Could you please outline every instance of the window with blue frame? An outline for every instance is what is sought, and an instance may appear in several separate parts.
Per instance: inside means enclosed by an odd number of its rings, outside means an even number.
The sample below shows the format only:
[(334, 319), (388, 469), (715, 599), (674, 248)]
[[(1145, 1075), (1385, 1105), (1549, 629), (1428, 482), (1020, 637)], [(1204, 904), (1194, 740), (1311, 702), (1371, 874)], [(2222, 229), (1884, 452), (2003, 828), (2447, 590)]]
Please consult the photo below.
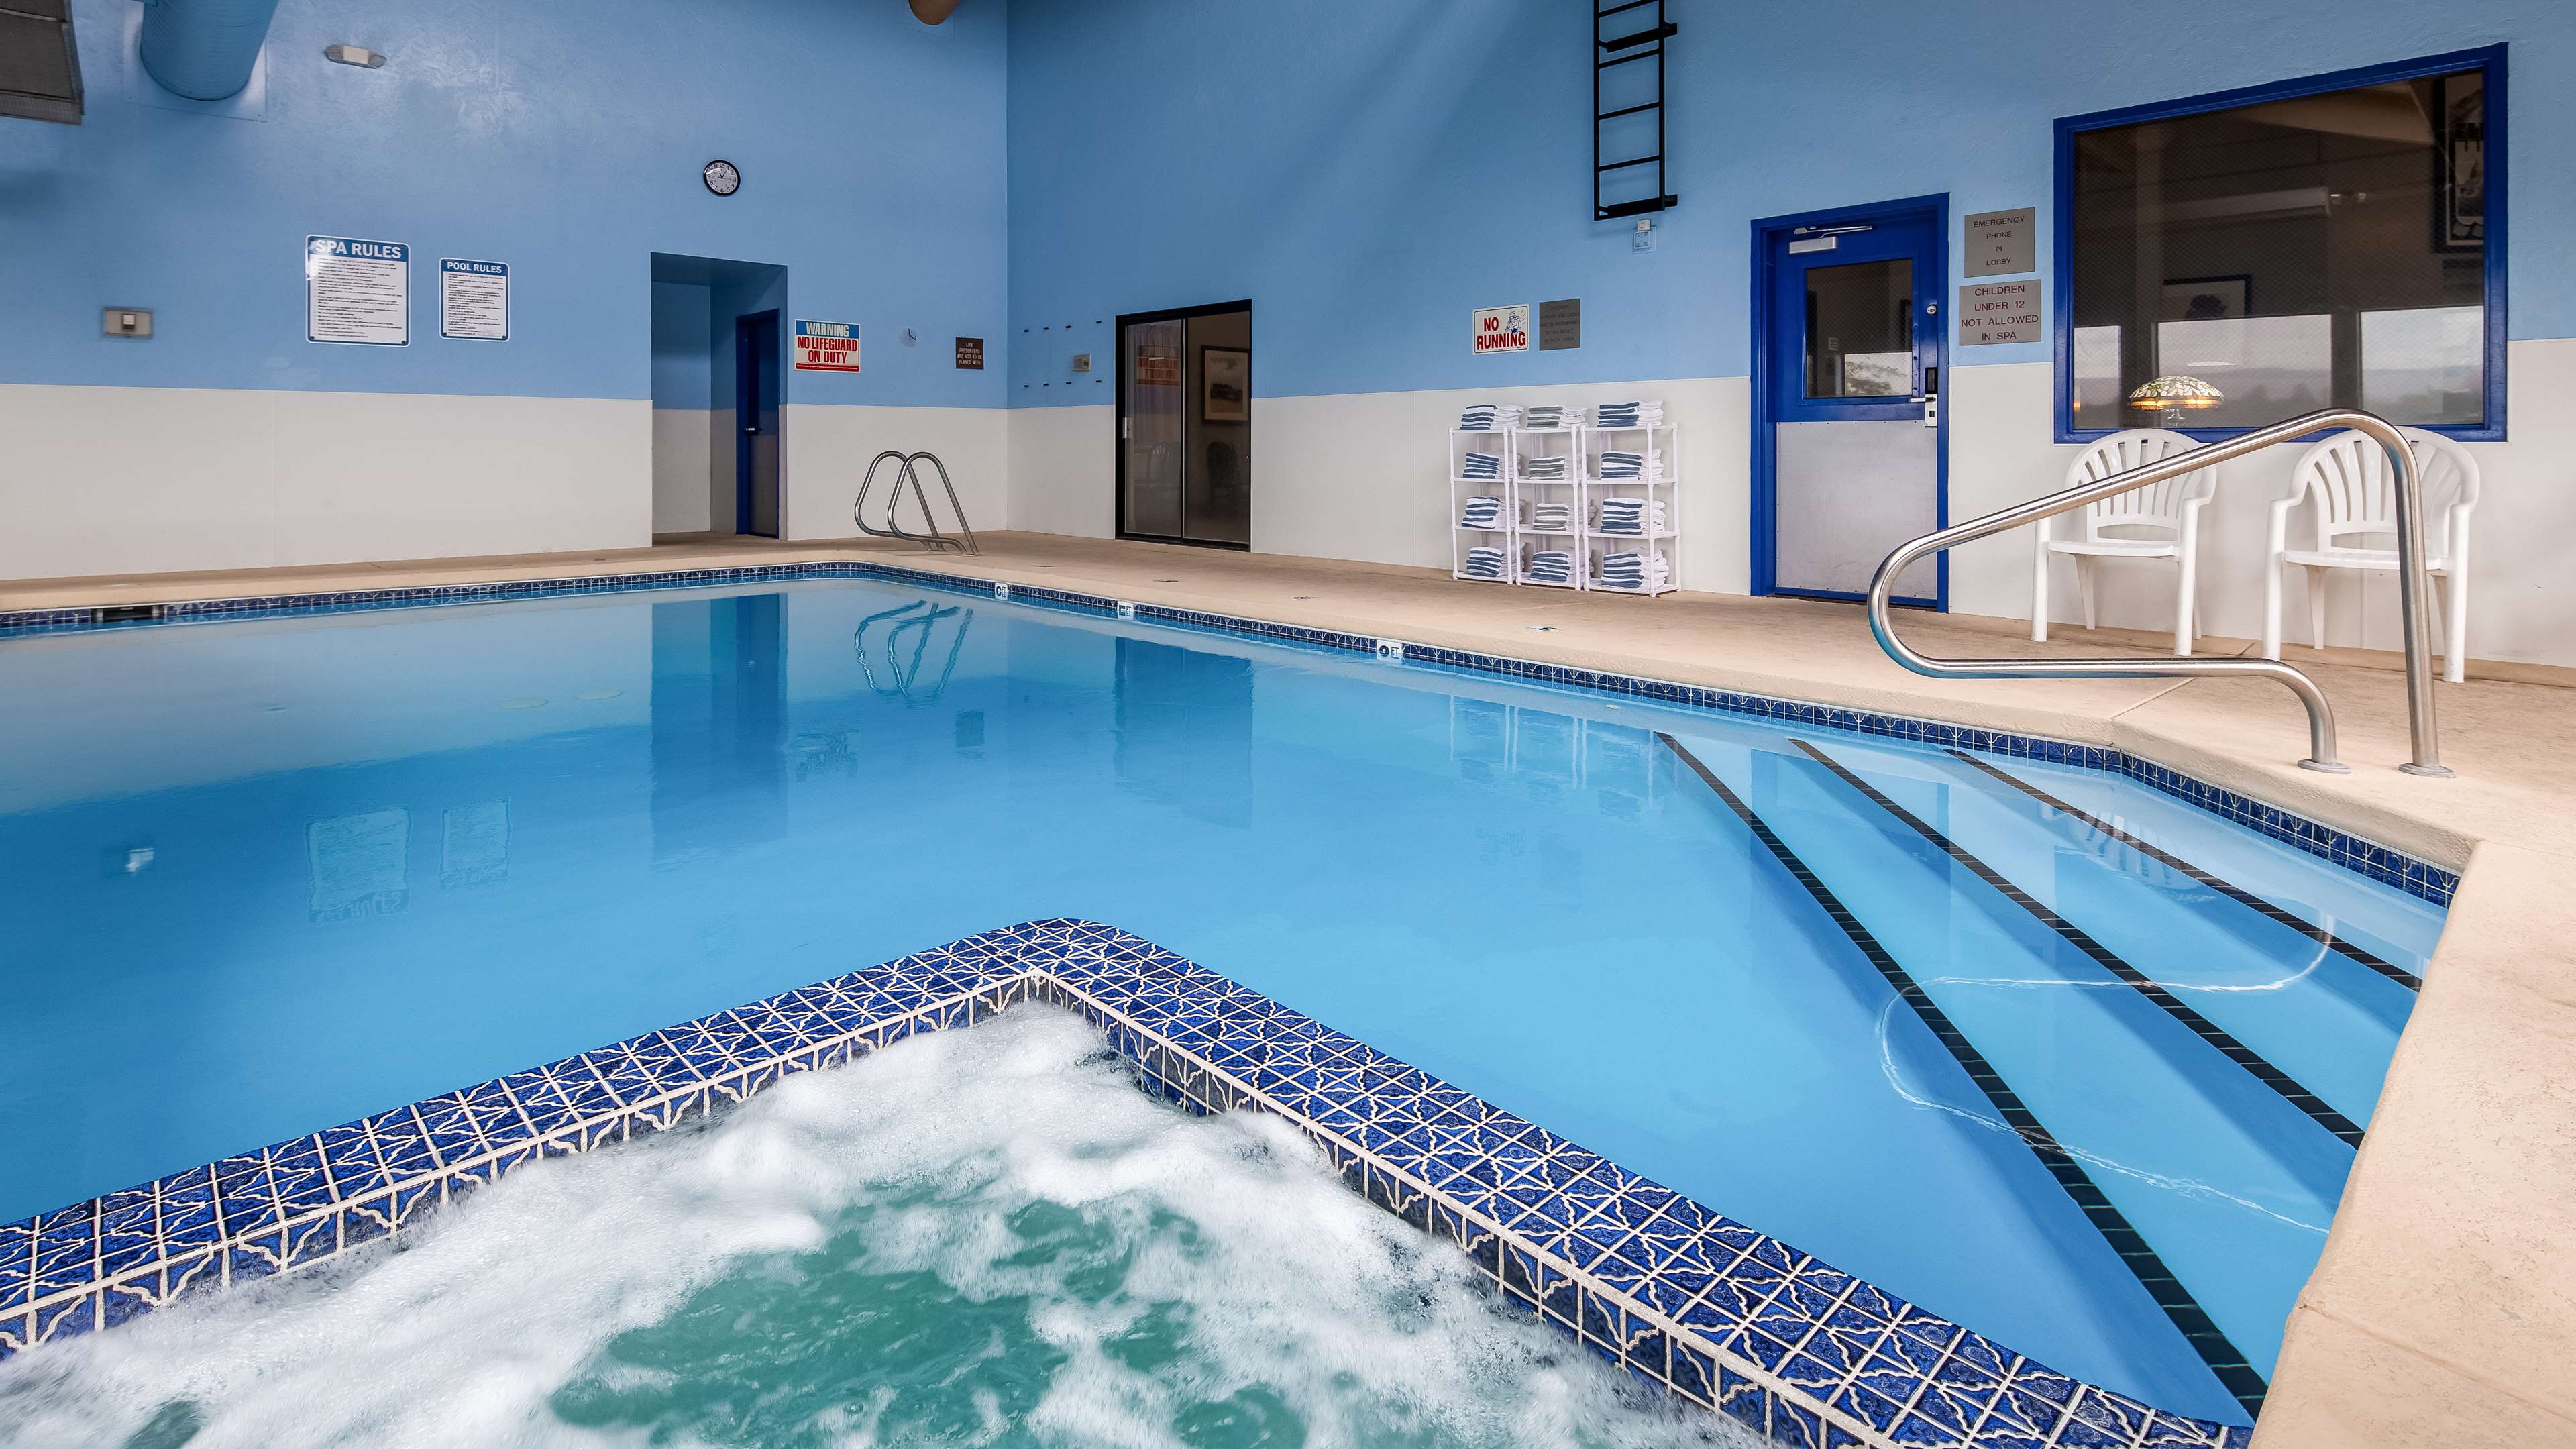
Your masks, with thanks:
[(2060, 435), (2073, 440), (2125, 427), (2165, 425), (2218, 433), (2265, 425), (2324, 406), (2350, 406), (2467, 437), (2502, 436), (2502, 57), (2500, 48), (2059, 122)]

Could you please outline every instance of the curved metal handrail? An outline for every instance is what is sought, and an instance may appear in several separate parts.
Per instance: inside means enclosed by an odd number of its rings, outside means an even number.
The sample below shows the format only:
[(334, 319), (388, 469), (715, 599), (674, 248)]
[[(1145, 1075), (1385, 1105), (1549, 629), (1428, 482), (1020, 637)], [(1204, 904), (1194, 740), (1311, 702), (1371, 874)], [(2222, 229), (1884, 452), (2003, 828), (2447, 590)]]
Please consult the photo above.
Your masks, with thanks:
[[(906, 462), (907, 472), (913, 464), (926, 459), (938, 471), (961, 530), (966, 535), (964, 551), (980, 555), (980, 546), (964, 513), (953, 484), (942, 461), (934, 454), (924, 451), (908, 455)], [(925, 498), (923, 506), (926, 521), (930, 521), (935, 532), (936, 526), (932, 519)], [(914, 478), (916, 496), (921, 494), (920, 481), (916, 472)]]
[[(853, 503), (853, 521), (862, 533), (875, 537), (894, 538), (917, 544), (932, 552), (947, 549), (980, 554), (980, 547), (941, 459), (927, 451), (908, 454), (889, 448), (871, 459)], [(924, 460), (937, 468), (965, 540), (961, 541), (940, 531), (915, 465)], [(869, 525), (863, 508), (881, 467), (891, 458), (899, 465), (886, 502), (883, 529)], [(901, 528), (896, 515), (906, 482), (910, 482), (928, 532), (916, 535)]]
[(2269, 659), (2219, 658), (2163, 661), (2125, 658), (1947, 659), (1924, 655), (1896, 636), (1891, 617), (1891, 597), (1898, 574), (1925, 556), (2273, 446), (2325, 428), (2346, 427), (2366, 434), (2386, 449), (2397, 469), (2397, 529), (2412, 761), (2399, 768), (2414, 774), (2448, 777), (2452, 772), (2440, 764), (2430, 667), (2429, 587), (2424, 558), (2420, 467), (2397, 428), (2377, 415), (2356, 409), (2335, 408), (2316, 411), (1935, 531), (1899, 546), (1880, 564), (1868, 591), (1868, 617), (1874, 637), (1892, 660), (1920, 675), (1952, 679), (2248, 676), (2276, 680), (2297, 695), (2308, 713), (2312, 751), (2302, 767), (2336, 774), (2349, 771), (2337, 758), (2335, 721), (2331, 707), (2315, 680), (2295, 666)]

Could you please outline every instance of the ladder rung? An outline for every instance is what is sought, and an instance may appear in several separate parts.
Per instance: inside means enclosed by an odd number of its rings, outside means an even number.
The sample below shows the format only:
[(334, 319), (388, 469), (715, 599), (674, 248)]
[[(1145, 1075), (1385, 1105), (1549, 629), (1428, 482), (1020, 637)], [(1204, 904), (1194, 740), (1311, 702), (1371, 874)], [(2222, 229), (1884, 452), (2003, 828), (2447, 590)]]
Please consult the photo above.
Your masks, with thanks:
[(1603, 49), (1613, 51), (1627, 49), (1647, 42), (1676, 35), (1678, 30), (1674, 23), (1667, 21), (1658, 26), (1612, 40), (1598, 42)]
[(1638, 113), (1658, 108), (1660, 104), (1660, 100), (1627, 107), (1596, 115), (1596, 122)]
[(1609, 8), (1596, 10), (1596, 21), (1651, 3), (1656, 3), (1656, 0), (1625, 0), (1625, 2)]
[(1660, 46), (1650, 50), (1634, 52), (1597, 63), (1596, 69), (1604, 70), (1638, 60), (1660, 56), (1662, 52)]
[(1658, 163), (1663, 159), (1660, 152), (1654, 154), (1626, 161), (1597, 166), (1595, 171), (1601, 173), (1643, 165)]
[(1596, 220), (1605, 220), (1663, 210), (1677, 205), (1677, 196), (1668, 194), (1664, 196), (1596, 207)]

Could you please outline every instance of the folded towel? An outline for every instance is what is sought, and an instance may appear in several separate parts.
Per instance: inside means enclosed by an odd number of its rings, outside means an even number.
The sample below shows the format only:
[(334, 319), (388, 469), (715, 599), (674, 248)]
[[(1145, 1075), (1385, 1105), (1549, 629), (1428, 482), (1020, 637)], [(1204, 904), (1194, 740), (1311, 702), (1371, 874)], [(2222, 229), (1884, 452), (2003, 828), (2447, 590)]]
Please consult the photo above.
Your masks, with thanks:
[(1462, 412), (1459, 427), (1461, 431), (1488, 431), (1518, 426), (1520, 419), (1520, 408), (1511, 405), (1477, 404), (1470, 406)]
[(1648, 449), (1642, 451), (1620, 450), (1605, 450), (1602, 455), (1597, 476), (1603, 479), (1628, 479), (1659, 480), (1664, 472), (1660, 450)]
[(1576, 556), (1573, 552), (1562, 550), (1543, 550), (1532, 553), (1524, 577), (1531, 582), (1569, 584), (1574, 581)]
[(1605, 588), (1642, 591), (1663, 586), (1670, 581), (1670, 564), (1658, 550), (1645, 553), (1631, 552), (1613, 553), (1597, 559), (1593, 571), (1593, 581)]
[(1538, 532), (1564, 532), (1570, 530), (1573, 522), (1573, 509), (1569, 503), (1540, 503), (1531, 506), (1528, 512), (1528, 527)]
[(1600, 533), (1661, 533), (1666, 527), (1666, 510), (1662, 500), (1645, 497), (1614, 497), (1598, 500), (1593, 513), (1593, 525)]
[(1603, 403), (1597, 406), (1594, 413), (1596, 426), (1604, 428), (1654, 428), (1662, 425), (1664, 415), (1662, 402), (1658, 400)]

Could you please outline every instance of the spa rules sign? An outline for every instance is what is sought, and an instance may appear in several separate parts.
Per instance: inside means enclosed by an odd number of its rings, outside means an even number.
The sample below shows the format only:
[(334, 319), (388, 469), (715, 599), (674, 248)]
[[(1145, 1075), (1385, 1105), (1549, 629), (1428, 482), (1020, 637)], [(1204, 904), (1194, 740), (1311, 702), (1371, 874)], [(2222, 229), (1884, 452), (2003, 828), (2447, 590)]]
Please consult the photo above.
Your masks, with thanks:
[(1476, 309), (1473, 315), (1472, 348), (1478, 354), (1527, 351), (1530, 347), (1530, 308), (1527, 303), (1508, 306)]
[(859, 325), (854, 323), (800, 320), (795, 323), (794, 366), (797, 370), (861, 371)]

